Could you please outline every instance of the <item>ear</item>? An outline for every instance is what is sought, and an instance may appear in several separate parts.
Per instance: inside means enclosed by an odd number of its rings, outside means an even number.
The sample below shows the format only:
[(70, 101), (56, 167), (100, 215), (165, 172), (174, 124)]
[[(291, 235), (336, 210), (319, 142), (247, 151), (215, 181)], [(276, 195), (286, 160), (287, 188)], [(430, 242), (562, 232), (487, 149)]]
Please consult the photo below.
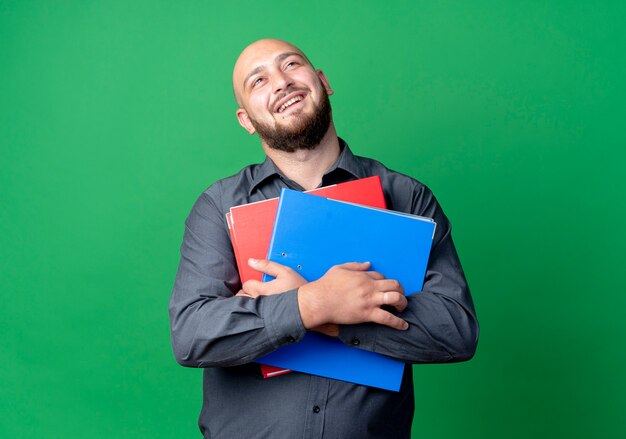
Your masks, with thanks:
[(238, 108), (236, 112), (236, 114), (239, 124), (247, 131), (252, 135), (256, 132), (256, 130), (252, 124), (249, 117), (247, 113), (244, 109), (240, 108)]
[(323, 71), (318, 69), (316, 72), (321, 81), (325, 88), (329, 96), (334, 94), (334, 92), (331, 88), (329, 84), (328, 80), (323, 72)]

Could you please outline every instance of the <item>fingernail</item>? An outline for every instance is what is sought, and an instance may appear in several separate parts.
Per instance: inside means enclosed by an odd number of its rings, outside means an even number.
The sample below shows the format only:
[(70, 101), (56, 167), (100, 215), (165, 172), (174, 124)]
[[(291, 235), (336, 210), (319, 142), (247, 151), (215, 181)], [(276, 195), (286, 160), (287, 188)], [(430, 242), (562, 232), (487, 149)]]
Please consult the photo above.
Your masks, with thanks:
[(258, 262), (258, 260), (253, 258), (249, 258), (248, 263), (250, 265), (256, 265)]
[(403, 326), (403, 330), (407, 330), (409, 326), (408, 322), (404, 322)]

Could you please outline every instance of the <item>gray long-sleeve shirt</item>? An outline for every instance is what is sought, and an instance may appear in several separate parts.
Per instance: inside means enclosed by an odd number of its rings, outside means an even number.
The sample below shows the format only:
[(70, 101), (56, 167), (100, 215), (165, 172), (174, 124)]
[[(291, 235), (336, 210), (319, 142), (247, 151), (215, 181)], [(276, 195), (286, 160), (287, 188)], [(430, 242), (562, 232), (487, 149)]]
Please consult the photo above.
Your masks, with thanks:
[(341, 140), (342, 151), (336, 163), (323, 177), (323, 186), (375, 175), (380, 176), (389, 209), (433, 218), (437, 225), (422, 293), (408, 296), (408, 307), (399, 315), (410, 324), (408, 331), (400, 331), (376, 324), (345, 325), (340, 327), (340, 340), (354, 348), (377, 352), (407, 363), (400, 391), (394, 392), (298, 373), (292, 373), (268, 379), (262, 378), (259, 365), (252, 361), (286, 344), (298, 341), (306, 334), (298, 311), (297, 290), (253, 299), (235, 295), (241, 286), (225, 217), (231, 206), (277, 197), (283, 187), (302, 190), (300, 186), (284, 177), (269, 158), (259, 165), (248, 166), (235, 175), (216, 182), (199, 197), (186, 220), (179, 267), (170, 303), (171, 334), (175, 357), (181, 365), (204, 368), (203, 401), (199, 425), (205, 438), (409, 438), (414, 409), (412, 373), (410, 364), (463, 361), (473, 357), (478, 337), (478, 325), (470, 293), (452, 240), (450, 224), (430, 190), (416, 180), (388, 169), (377, 161), (353, 155), (347, 145)]

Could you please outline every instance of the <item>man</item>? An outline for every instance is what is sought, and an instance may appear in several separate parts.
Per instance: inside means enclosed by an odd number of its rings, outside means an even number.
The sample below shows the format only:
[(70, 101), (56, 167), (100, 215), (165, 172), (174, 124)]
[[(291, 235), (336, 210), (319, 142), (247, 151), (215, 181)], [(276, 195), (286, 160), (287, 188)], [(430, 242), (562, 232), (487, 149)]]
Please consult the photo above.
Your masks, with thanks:
[[(216, 182), (201, 195), (187, 219), (180, 264), (170, 304), (173, 349), (178, 362), (186, 366), (204, 368), (204, 395), (199, 424), (205, 438), (409, 438), (414, 408), (411, 363), (466, 361), (474, 355), (479, 330), (470, 294), (452, 241), (450, 225), (430, 190), (416, 180), (389, 170), (378, 162), (353, 155), (345, 142), (337, 137), (328, 96), (334, 94), (324, 73), (314, 68), (300, 49), (283, 41), (267, 39), (250, 44), (240, 55), (233, 71), (233, 87), (239, 108), (236, 113), (240, 125), (251, 134), (257, 133), (267, 158), (263, 164), (247, 166), (236, 175)], [(305, 190), (379, 174), (389, 209), (435, 218), (437, 226), (422, 293), (405, 297), (400, 283), (370, 270), (367, 261), (353, 261), (331, 268), (321, 279), (308, 283), (290, 268), (265, 260), (249, 262), (252, 267), (277, 278), (267, 283), (249, 281), (241, 287), (225, 217), (231, 206), (277, 197), (282, 187)], [(407, 363), (399, 393), (298, 373), (263, 380), (255, 359), (288, 344), (300, 341), (307, 330), (315, 330), (337, 338), (353, 348), (377, 352)]]

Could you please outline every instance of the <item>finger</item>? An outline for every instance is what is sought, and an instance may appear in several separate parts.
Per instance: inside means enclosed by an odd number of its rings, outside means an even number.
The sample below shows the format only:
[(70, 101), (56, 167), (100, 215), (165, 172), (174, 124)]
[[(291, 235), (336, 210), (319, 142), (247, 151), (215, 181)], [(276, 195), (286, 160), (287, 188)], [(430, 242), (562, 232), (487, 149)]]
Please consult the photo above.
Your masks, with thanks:
[(400, 330), (404, 330), (408, 329), (408, 323), (404, 320), (390, 313), (379, 308), (377, 308), (372, 311), (371, 318), (372, 322), (376, 323), (396, 329)]
[(379, 306), (388, 305), (394, 307), (397, 311), (401, 312), (405, 309), (408, 304), (406, 297), (402, 293), (395, 291), (386, 291), (380, 293), (379, 298), (380, 302)]
[(263, 282), (256, 280), (248, 280), (242, 285), (242, 289), (245, 294), (251, 297), (256, 297), (262, 294)]
[(366, 274), (370, 277), (375, 280), (380, 280), (385, 279), (384, 275), (383, 275), (380, 273), (373, 271), (367, 271)]
[(404, 295), (404, 290), (401, 284), (397, 280), (391, 279), (376, 280), (376, 289), (380, 291), (397, 291)]
[(337, 265), (336, 267), (338, 267), (350, 270), (359, 271), (364, 271), (369, 269), (371, 264), (369, 263), (371, 262), (347, 262), (349, 263), (345, 263)]
[(235, 296), (245, 297), (254, 298), (252, 299), (256, 298), (256, 297), (246, 293), (246, 292), (242, 290), (235, 294)]
[(275, 262), (265, 259), (257, 260), (259, 259), (250, 258), (248, 261), (248, 265), (257, 271), (259, 271), (269, 275), (273, 277), (278, 277), (280, 273), (284, 273), (287, 270), (291, 270), (290, 268)]

